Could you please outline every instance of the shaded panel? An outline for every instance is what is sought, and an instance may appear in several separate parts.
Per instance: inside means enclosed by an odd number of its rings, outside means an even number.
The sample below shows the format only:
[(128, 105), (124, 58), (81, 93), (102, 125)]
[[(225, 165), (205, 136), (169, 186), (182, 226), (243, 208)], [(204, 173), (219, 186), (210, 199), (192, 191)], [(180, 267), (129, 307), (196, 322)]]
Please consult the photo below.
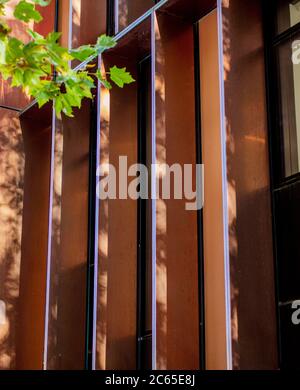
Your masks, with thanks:
[(165, 12), (169, 14), (175, 15), (179, 17), (190, 21), (191, 22), (196, 22), (202, 17), (208, 13), (218, 5), (216, 0), (169, 0), (161, 7), (160, 12)]
[(72, 47), (74, 48), (86, 44), (92, 44), (96, 43), (97, 37), (102, 34), (106, 34), (107, 0), (72, 0)]
[(18, 116), (15, 112), (8, 110), (0, 109), (0, 221), (0, 369), (14, 369), (16, 365), (16, 336), (18, 312), (19, 286), (21, 251), (21, 241), (23, 197), (24, 163), (25, 161), (23, 139), (20, 123)]
[(133, 22), (141, 16), (148, 10), (155, 5), (155, 0), (116, 0), (116, 4), (118, 17), (117, 25), (118, 23), (118, 31), (122, 30)]
[(81, 110), (75, 110), (74, 119), (64, 117), (60, 120), (56, 119), (55, 134), (52, 221), (50, 269), (50, 293), (47, 356), (47, 369), (84, 369), (85, 365), (86, 296), (88, 235), (88, 202), (89, 180), (89, 150), (91, 119), (91, 104), (90, 100), (84, 100)]
[(203, 161), (205, 172), (204, 186), (205, 190), (205, 200), (203, 212), (203, 229), (204, 251), (205, 309), (206, 357), (206, 369), (227, 369), (226, 330), (225, 285), (223, 218), (222, 159), (220, 104), (218, 45), (218, 30), (217, 11), (213, 11), (199, 22), (200, 60), (201, 104), (201, 125)]
[(50, 174), (51, 123), (52, 118), (51, 107), (46, 105), (41, 111), (35, 106), (20, 118), (24, 140), (25, 156), (24, 199), (21, 256), (19, 308), (17, 350), (16, 363), (17, 369), (42, 369), (43, 357), (46, 274), (47, 241), (48, 235), (49, 182)]
[[(136, 369), (137, 365), (136, 351), (137, 347), (137, 220), (138, 200), (127, 199), (117, 192), (116, 199), (100, 200), (99, 237), (99, 269), (98, 292), (97, 331), (97, 369)], [(112, 171), (107, 164), (111, 164), (119, 171), (119, 156), (126, 156), (128, 167), (138, 162), (138, 95), (139, 81), (123, 88), (114, 88), (110, 91), (101, 88), (101, 108), (101, 137), (100, 160), (102, 168), (102, 180)], [(112, 65), (126, 67), (138, 81), (137, 72), (138, 64), (150, 51), (149, 41), (150, 21), (147, 20), (119, 43), (116, 49), (111, 51), (104, 56), (102, 66), (103, 73)], [(127, 175), (126, 167), (122, 164), (123, 175)], [(117, 173), (117, 183), (120, 177)]]
[(261, 1), (242, 2), (233, 0), (224, 4), (223, 13), (225, 97), (227, 132), (227, 173), (229, 200), (229, 227), (231, 276), (233, 357), (233, 366), (237, 369), (278, 369), (275, 304), (274, 269), (273, 259), (268, 148), (263, 35), (262, 26)]
[[(122, 200), (106, 200), (100, 203), (100, 232), (99, 243), (100, 247), (99, 262), (99, 291), (100, 295), (99, 300), (98, 324), (101, 328), (98, 332), (98, 336), (101, 340), (98, 346), (100, 355), (98, 364), (100, 369), (136, 369), (136, 305), (137, 287), (136, 283), (137, 263), (137, 201), (128, 199)], [(109, 96), (107, 91), (102, 92), (102, 104), (108, 103), (107, 107), (102, 106), (101, 133), (101, 164), (113, 164), (118, 170), (119, 164), (119, 156), (128, 156), (128, 166), (137, 162), (137, 90), (135, 84), (123, 90), (114, 87)], [(125, 65), (135, 75), (135, 66), (123, 59), (114, 63)], [(105, 114), (109, 115), (109, 119), (104, 119)], [(105, 65), (109, 64), (105, 60)]]
[[(157, 313), (156, 336), (156, 363), (158, 369), (199, 369), (199, 319), (198, 296), (198, 262), (197, 239), (197, 212), (185, 210), (186, 200), (175, 200), (172, 194), (170, 200), (158, 200), (156, 206), (156, 243), (157, 247), (156, 258), (156, 309)], [(184, 22), (180, 19), (162, 14), (158, 14), (155, 31), (156, 39), (156, 75), (156, 160), (158, 164), (168, 164), (171, 168), (172, 164), (191, 164), (195, 167), (196, 161), (194, 69), (194, 41), (192, 24)]]

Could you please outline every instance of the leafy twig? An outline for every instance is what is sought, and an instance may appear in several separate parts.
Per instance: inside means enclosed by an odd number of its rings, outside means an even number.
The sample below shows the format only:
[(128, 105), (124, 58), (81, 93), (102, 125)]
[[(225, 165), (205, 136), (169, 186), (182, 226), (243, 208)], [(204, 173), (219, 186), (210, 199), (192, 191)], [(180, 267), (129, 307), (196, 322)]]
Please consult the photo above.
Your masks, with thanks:
[[(69, 117), (73, 117), (73, 109), (76, 107), (80, 108), (84, 98), (93, 99), (92, 90), (96, 86), (92, 76), (96, 76), (105, 88), (112, 88), (112, 82), (121, 88), (135, 81), (125, 68), (111, 67), (105, 78), (98, 69), (93, 75), (87, 69), (91, 66), (87, 65), (84, 69), (76, 70), (72, 69), (70, 65), (72, 60), (86, 61), (89, 57), (94, 57), (115, 46), (117, 41), (113, 38), (105, 35), (100, 36), (95, 45), (84, 45), (75, 49), (69, 50), (61, 46), (59, 42), (61, 34), (56, 32), (51, 32), (45, 37), (29, 29), (27, 31), (31, 39), (30, 43), (25, 43), (10, 35), (11, 31), (4, 21), (0, 21), (0, 73), (5, 80), (9, 79), (12, 86), (21, 87), (30, 96), (36, 99), (40, 107), (50, 101), (54, 102), (56, 114), (59, 118), (62, 112)], [(24, 22), (33, 21), (37, 23), (42, 20), (42, 16), (36, 8), (36, 4), (43, 7), (48, 6), (52, 0), (22, 0), (17, 3), (14, 12), (15, 18)], [(10, 0), (0, 0), (0, 15), (5, 15), (5, 5)]]

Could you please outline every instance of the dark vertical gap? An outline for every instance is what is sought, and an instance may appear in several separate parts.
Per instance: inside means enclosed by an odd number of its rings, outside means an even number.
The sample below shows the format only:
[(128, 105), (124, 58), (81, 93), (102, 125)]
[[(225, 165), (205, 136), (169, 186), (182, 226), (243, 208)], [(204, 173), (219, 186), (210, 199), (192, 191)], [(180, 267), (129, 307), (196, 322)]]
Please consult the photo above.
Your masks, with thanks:
[[(203, 209), (197, 211), (198, 248), (198, 274), (199, 296), (199, 343), (200, 365), (200, 370), (205, 370), (206, 366), (205, 349), (205, 302), (204, 279), (204, 272), (203, 227)], [(203, 164), (202, 155), (201, 126), (201, 102), (200, 79), (200, 56), (199, 33), (199, 26), (198, 22), (194, 24), (194, 54), (195, 100), (195, 111), (196, 119), (195, 117), (196, 129), (196, 159), (197, 164)]]
[(271, 130), (276, 128), (275, 123), (279, 123), (277, 104), (276, 102), (278, 94), (275, 80), (277, 79), (274, 63), (274, 51), (272, 45), (272, 37), (275, 30), (275, 20), (276, 16), (275, 11), (275, 7), (271, 7), (271, 12), (269, 4), (262, 3), (263, 10), (264, 26), (265, 54), (266, 62), (265, 69), (266, 81), (267, 103), (268, 130), (269, 148), (270, 185), (271, 189), (270, 193), (272, 212), (272, 227), (273, 241), (274, 263), (275, 287), (276, 312), (277, 332), (277, 347), (279, 359), (279, 367), (282, 367), (282, 355), (280, 326), (279, 295), (278, 258), (276, 240), (276, 218), (275, 195), (274, 189), (283, 171), (280, 161), (282, 152), (280, 148), (281, 141), (278, 133)]
[[(149, 345), (152, 335), (147, 328), (146, 320), (147, 310), (147, 267), (146, 263), (147, 255), (147, 204), (148, 200), (139, 198), (137, 208), (138, 206), (137, 215), (138, 220), (137, 239), (137, 369), (140, 370), (150, 368), (152, 363), (147, 358), (149, 351)], [(147, 166), (147, 133), (148, 107), (147, 100), (149, 84), (149, 79), (148, 70), (151, 63), (151, 57), (147, 55), (138, 65), (138, 163)]]
[(61, 0), (55, 0), (55, 12), (54, 27), (54, 31), (57, 32), (58, 32), (59, 28), (59, 1)]
[(112, 36), (113, 36), (116, 34), (115, 27), (115, 6), (116, 4), (115, 0), (107, 0), (107, 35)]
[[(143, 303), (144, 299), (143, 294), (143, 288), (144, 266), (143, 262), (144, 252), (144, 231), (143, 227), (145, 223), (144, 218), (144, 203), (142, 199), (138, 199), (138, 205), (137, 216), (138, 220), (137, 237), (137, 369), (140, 370), (142, 366), (142, 357), (141, 342), (143, 333), (144, 323)], [(143, 82), (143, 67), (141, 62), (138, 65), (138, 163), (140, 164), (144, 163), (144, 158), (145, 154), (144, 149), (145, 142), (144, 137), (144, 119)]]
[(277, 142), (275, 142), (275, 134), (272, 133), (274, 113), (276, 118), (278, 114), (274, 112), (274, 92), (271, 87), (272, 83), (276, 78), (271, 60), (273, 51), (271, 45), (272, 36), (275, 29), (273, 23), (275, 20), (275, 13), (270, 15), (270, 7), (263, 3), (262, 8), (264, 23), (264, 30), (265, 52), (266, 64), (265, 68), (266, 82), (267, 106), (268, 127), (269, 149), (270, 185), (271, 189), (270, 193), (272, 212), (272, 227), (273, 241), (274, 263), (275, 285), (276, 314), (277, 330), (277, 347), (279, 359), (279, 366), (281, 366), (281, 348), (280, 325), (280, 319), (278, 301), (279, 303), (278, 293), (279, 289), (278, 270), (278, 263), (276, 237), (275, 199), (273, 188), (274, 190), (276, 180), (275, 176), (275, 172), (279, 172), (277, 167), (278, 161), (275, 164), (275, 154), (279, 157), (279, 153), (274, 153), (275, 149), (274, 147)]
[(97, 153), (97, 98), (91, 102), (90, 125), (90, 135), (89, 158), (89, 184), (88, 207), (88, 243), (87, 276), (86, 314), (86, 337), (85, 360), (85, 370), (92, 370), (93, 355), (92, 357), (93, 350), (93, 346), (94, 294), (95, 261), (95, 243), (96, 205), (97, 200), (96, 191), (96, 187)]

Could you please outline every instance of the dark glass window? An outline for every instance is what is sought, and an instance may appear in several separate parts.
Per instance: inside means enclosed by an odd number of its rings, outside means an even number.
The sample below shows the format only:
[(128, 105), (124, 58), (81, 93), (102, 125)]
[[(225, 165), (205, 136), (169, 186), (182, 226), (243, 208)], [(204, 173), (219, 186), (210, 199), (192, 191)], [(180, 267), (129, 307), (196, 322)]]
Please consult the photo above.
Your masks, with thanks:
[[(300, 170), (300, 49), (296, 49), (297, 41), (300, 47), (300, 33), (294, 36), (284, 40), (276, 46), (277, 67), (278, 71), (279, 103), (279, 121), (281, 129), (281, 138), (283, 154), (283, 165), (284, 167), (283, 176), (288, 177), (298, 173)], [(293, 51), (299, 50), (299, 62)]]
[(300, 207), (300, 79), (300, 1), (279, 0), (273, 3), (265, 3), (266, 13), (267, 62), (270, 138), (273, 215), (276, 270), (278, 317), (280, 367), (285, 368), (298, 368), (300, 363), (298, 348), (300, 337), (300, 326), (293, 323), (292, 319), (294, 311), (293, 302), (300, 300), (300, 285), (299, 281), (300, 263), (300, 247), (299, 243), (300, 229), (299, 221)]
[(274, 179), (277, 184), (284, 182), (300, 172), (300, 1), (276, 0), (274, 8), (266, 5), (266, 10), (269, 20), (267, 31), (269, 47), (268, 48), (270, 64), (269, 71), (270, 87), (272, 103), (271, 107), (272, 111), (271, 121), (272, 123), (272, 134), (274, 166)]
[(278, 0), (277, 3), (277, 33), (281, 33), (289, 28), (294, 26), (298, 23), (300, 22), (300, 1), (298, 0), (287, 1), (285, 0)]
[[(139, 199), (138, 206), (138, 266), (138, 365), (140, 369), (151, 369), (152, 361), (151, 357), (152, 345), (152, 245), (151, 241), (152, 221), (152, 215), (151, 200)], [(143, 164), (149, 168), (152, 160), (151, 143), (151, 56), (146, 56), (139, 64), (139, 75), (138, 79), (139, 87), (139, 127), (139, 134), (138, 138), (139, 142), (139, 163)], [(148, 188), (151, 188), (151, 178), (149, 174), (148, 181)]]

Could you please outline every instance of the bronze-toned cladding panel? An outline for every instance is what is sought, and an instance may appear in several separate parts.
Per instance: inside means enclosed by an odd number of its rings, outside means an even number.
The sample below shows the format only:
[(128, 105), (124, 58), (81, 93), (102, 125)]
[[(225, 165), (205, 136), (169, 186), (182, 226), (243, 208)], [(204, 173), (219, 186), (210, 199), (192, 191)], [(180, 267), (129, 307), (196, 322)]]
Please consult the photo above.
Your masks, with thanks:
[(119, 31), (124, 29), (141, 16), (152, 7), (155, 5), (155, 0), (119, 0), (117, 1), (118, 21)]
[(94, 44), (99, 36), (106, 33), (107, 9), (107, 0), (72, 0), (72, 47), (75, 48), (81, 45), (88, 44)]
[[(101, 369), (136, 369), (136, 317), (137, 309), (136, 305), (137, 289), (137, 201), (129, 199), (125, 200), (107, 200), (100, 202), (99, 268), (98, 325), (97, 349), (98, 355), (97, 367)], [(119, 166), (119, 156), (128, 156), (128, 166), (137, 163), (137, 86), (135, 82), (123, 89), (115, 88), (109, 92), (102, 89), (101, 122), (101, 164), (113, 164), (117, 169)], [(104, 67), (114, 64), (126, 66), (136, 78), (136, 64), (115, 57), (111, 59), (104, 59)]]
[(63, 1), (59, 1), (58, 16), (58, 29), (61, 33), (60, 44), (65, 47), (69, 47), (69, 35), (71, 34), (70, 29), (70, 20), (69, 22), (70, 14), (70, 0), (61, 0)]
[(19, 310), (18, 323), (16, 365), (16, 369), (42, 369), (43, 358), (44, 336), (46, 272), (48, 226), (49, 192), (51, 136), (51, 123), (52, 117), (51, 106), (47, 105), (41, 111), (35, 106), (20, 118), (24, 140), (25, 152), (24, 202), (23, 213), (20, 282)]
[(15, 369), (16, 365), (16, 332), (17, 328), (20, 268), (23, 200), (24, 165), (25, 161), (23, 139), (18, 114), (12, 110), (0, 109), (0, 139), (1, 143), (0, 152), (0, 369)]
[(116, 48), (112, 49), (107, 52), (109, 55), (111, 57), (115, 55), (120, 58), (126, 58), (137, 63), (137, 62), (141, 60), (146, 56), (150, 54), (151, 46), (151, 20), (149, 17), (145, 20), (127, 34), (120, 40), (118, 42)]
[[(197, 220), (197, 211), (185, 211), (186, 200), (175, 200), (171, 196), (171, 200), (159, 200), (156, 205), (157, 211), (156, 243), (157, 247), (156, 291), (157, 301), (156, 309), (157, 313), (156, 323), (157, 369), (199, 369), (199, 330), (198, 273)], [(192, 24), (184, 22), (180, 19), (163, 14), (158, 14), (155, 31), (156, 39), (155, 57), (156, 63), (156, 158), (158, 164), (167, 164), (171, 166), (176, 163), (181, 164), (196, 164), (196, 147), (194, 67), (194, 41)]]
[(44, 19), (40, 22), (34, 24), (34, 31), (35, 31), (44, 36), (53, 31), (54, 31), (55, 27), (55, 15), (56, 11), (55, 9), (56, 5), (56, 1), (52, 0), (49, 6), (45, 7), (37, 6), (37, 9), (41, 14), (43, 18)]
[(204, 189), (203, 228), (204, 262), (205, 305), (206, 369), (227, 370), (226, 320), (225, 293), (225, 270), (223, 208), (222, 170), (222, 152), (220, 98), (219, 67), (218, 21), (216, 9), (199, 21), (200, 70), (201, 102), (201, 133), (202, 155), (205, 173), (204, 178)]
[[(100, 201), (99, 233), (99, 261), (97, 335), (97, 369), (136, 369), (137, 323), (137, 201), (131, 199), (121, 200), (117, 192), (117, 200), (110, 199)], [(102, 88), (100, 101), (101, 117), (101, 138), (100, 157), (104, 178), (108, 173), (108, 164), (112, 164), (118, 169), (120, 156), (127, 156), (128, 167), (138, 162), (138, 81), (122, 89), (114, 88), (110, 91)], [(115, 65), (127, 68), (136, 80), (138, 62), (148, 54), (150, 49), (150, 19), (134, 30), (113, 50), (104, 55), (102, 66), (102, 71), (107, 71), (111, 65)]]
[(223, 4), (223, 13), (225, 97), (227, 132), (227, 173), (229, 201), (229, 236), (231, 273), (232, 311), (233, 367), (237, 369), (277, 369), (278, 365), (274, 275), (271, 216), (267, 125), (263, 34), (261, 1), (242, 2), (238, 0), (232, 0)]
[(47, 365), (47, 369), (61, 369), (65, 370), (84, 369), (85, 363), (86, 300), (87, 282), (88, 216), (89, 168), (89, 150), (91, 119), (91, 104), (90, 100), (84, 100), (81, 110), (76, 110), (73, 118), (64, 117), (60, 120), (56, 119), (55, 134), (54, 177), (51, 242), (51, 261), (49, 323), (49, 331)]
[[(137, 321), (137, 201), (129, 199), (125, 200), (120, 199), (117, 192), (117, 200), (110, 199), (100, 201), (99, 233), (99, 264), (97, 330), (97, 369), (136, 369)], [(108, 173), (107, 164), (112, 164), (118, 169), (120, 156), (128, 156), (128, 167), (138, 162), (138, 81), (122, 89), (114, 88), (110, 91), (102, 88), (100, 102), (100, 122), (101, 132), (100, 161), (104, 171), (104, 178)], [(137, 81), (137, 72), (138, 62), (150, 53), (150, 19), (145, 21), (119, 42), (118, 46), (103, 56), (102, 71), (107, 71), (110, 66), (116, 65), (122, 67), (126, 66)]]
[(162, 6), (159, 11), (188, 20), (191, 22), (196, 22), (215, 8), (216, 8), (217, 2), (216, 0), (168, 0), (167, 3)]

